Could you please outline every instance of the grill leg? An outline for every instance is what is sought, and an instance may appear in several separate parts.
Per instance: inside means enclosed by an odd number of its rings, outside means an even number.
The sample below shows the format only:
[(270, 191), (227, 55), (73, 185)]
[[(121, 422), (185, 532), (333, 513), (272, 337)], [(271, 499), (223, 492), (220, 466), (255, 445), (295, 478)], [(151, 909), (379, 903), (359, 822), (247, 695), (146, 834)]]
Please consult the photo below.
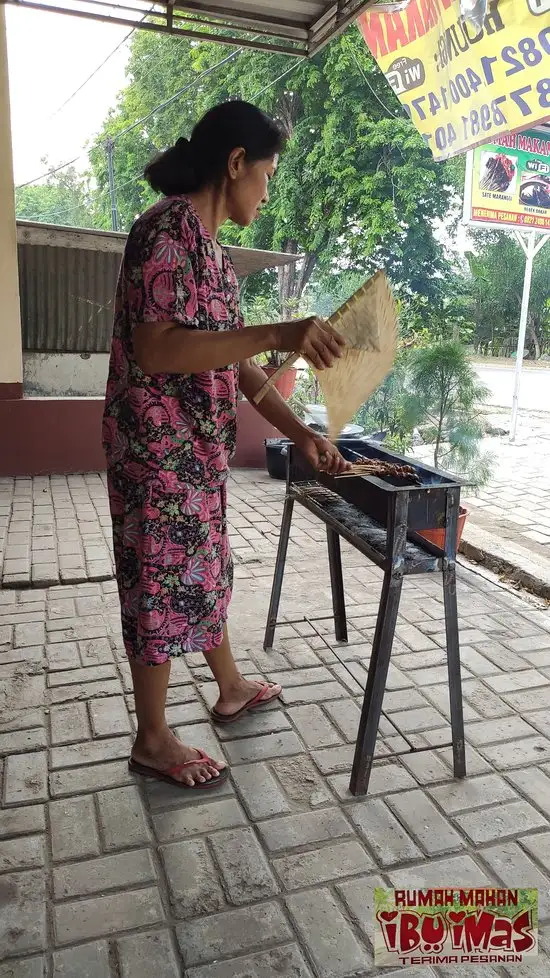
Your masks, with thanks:
[(341, 642), (347, 642), (348, 638), (343, 580), (340, 543), (339, 535), (333, 529), (327, 525), (327, 537), (330, 574), (336, 641)]
[(443, 571), (443, 584), (447, 648), (448, 668), (453, 754), (454, 774), (456, 778), (464, 778), (466, 774), (463, 709), (461, 676), (456, 587), (456, 567), (454, 563)]
[(396, 624), (403, 580), (402, 575), (393, 575), (390, 569), (385, 574), (364, 699), (350, 783), (350, 790), (353, 795), (367, 794), (374, 755)]
[(453, 750), (454, 774), (456, 778), (464, 778), (466, 773), (464, 731), (458, 622), (456, 586), (456, 544), (460, 497), (460, 489), (454, 488), (446, 492), (446, 511), (445, 556), (443, 564), (443, 585), (447, 647), (448, 674)]
[(294, 499), (287, 495), (285, 498), (273, 581), (267, 623), (264, 638), (264, 650), (272, 649), (279, 607), (286, 559), (294, 505)]

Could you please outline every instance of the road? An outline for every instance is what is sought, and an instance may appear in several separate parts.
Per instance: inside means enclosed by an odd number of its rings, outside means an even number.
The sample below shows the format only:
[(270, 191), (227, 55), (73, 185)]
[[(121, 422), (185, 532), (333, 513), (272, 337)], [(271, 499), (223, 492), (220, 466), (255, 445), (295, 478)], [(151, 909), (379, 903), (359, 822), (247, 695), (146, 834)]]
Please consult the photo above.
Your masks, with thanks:
[[(525, 367), (522, 373), (519, 400), (520, 410), (545, 411), (550, 412), (550, 369)], [(515, 370), (512, 365), (497, 366), (493, 364), (487, 365), (475, 363), (475, 368), (481, 380), (489, 389), (491, 393), (489, 402), (495, 406), (511, 408), (512, 404)]]

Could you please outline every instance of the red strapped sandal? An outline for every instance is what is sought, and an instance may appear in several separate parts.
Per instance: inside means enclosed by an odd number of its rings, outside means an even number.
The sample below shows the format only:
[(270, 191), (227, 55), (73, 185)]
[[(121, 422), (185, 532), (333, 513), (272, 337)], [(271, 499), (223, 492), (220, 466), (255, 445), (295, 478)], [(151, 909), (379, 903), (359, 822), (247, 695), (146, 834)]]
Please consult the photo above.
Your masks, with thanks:
[[(246, 713), (257, 709), (280, 697), (282, 691), (280, 686), (277, 684), (264, 683), (253, 697), (239, 710), (231, 714), (221, 714), (214, 708), (209, 712), (215, 723), (222, 724), (226, 724), (231, 723), (237, 720)], [(279, 689), (275, 693), (274, 689)]]
[(181, 789), (194, 790), (212, 789), (218, 787), (226, 781), (229, 775), (229, 767), (220, 770), (217, 776), (203, 782), (197, 782), (192, 785), (184, 784), (177, 776), (188, 767), (202, 763), (209, 763), (216, 768), (216, 763), (202, 749), (194, 748), (199, 756), (189, 761), (174, 766), (163, 771), (141, 764), (130, 757), (128, 762), (129, 770), (133, 773), (172, 784)]

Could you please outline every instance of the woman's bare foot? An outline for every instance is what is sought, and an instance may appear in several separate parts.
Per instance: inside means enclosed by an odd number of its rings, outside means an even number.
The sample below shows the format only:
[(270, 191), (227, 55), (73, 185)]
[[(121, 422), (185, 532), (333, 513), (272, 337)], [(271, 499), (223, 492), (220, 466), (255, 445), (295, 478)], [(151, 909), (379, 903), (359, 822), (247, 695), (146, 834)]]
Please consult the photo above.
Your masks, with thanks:
[(217, 777), (219, 771), (225, 769), (226, 764), (222, 762), (207, 763), (203, 761), (192, 764), (174, 775), (173, 769), (194, 759), (198, 753), (194, 748), (184, 745), (167, 726), (159, 735), (151, 736), (138, 734), (132, 749), (132, 759), (140, 764), (154, 769), (162, 773), (168, 772), (178, 781), (190, 787), (197, 783), (203, 783)]
[(241, 676), (237, 683), (232, 686), (220, 696), (213, 709), (220, 715), (231, 715), (241, 710), (250, 700), (254, 698), (262, 687), (266, 689), (265, 698), (265, 702), (276, 698), (280, 695), (282, 688), (279, 684), (247, 680)]

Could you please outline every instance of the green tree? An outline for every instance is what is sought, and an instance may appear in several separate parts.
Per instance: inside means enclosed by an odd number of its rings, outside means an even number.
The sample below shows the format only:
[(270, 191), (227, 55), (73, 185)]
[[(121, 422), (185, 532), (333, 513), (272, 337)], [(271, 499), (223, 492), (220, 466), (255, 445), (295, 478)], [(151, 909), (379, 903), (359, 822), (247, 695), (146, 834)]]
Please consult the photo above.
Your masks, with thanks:
[(114, 137), (117, 198), (123, 228), (128, 228), (136, 214), (154, 199), (140, 175), (149, 157), (182, 134), (188, 135), (196, 118), (217, 102), (240, 96), (255, 102), (280, 120), (290, 140), (281, 160), (270, 203), (250, 229), (224, 228), (225, 242), (303, 254), (303, 263), (281, 269), (277, 280), (282, 314), (291, 313), (314, 278), (338, 276), (343, 267), (365, 274), (382, 264), (396, 282), (405, 284), (411, 291), (430, 295), (440, 287), (437, 277), (446, 267), (441, 247), (434, 237), (432, 222), (446, 215), (455, 169), (435, 163), (373, 61), (356, 28), (352, 27), (311, 61), (299, 61), (285, 77), (291, 64), (287, 57), (245, 50), (198, 82), (181, 97), (130, 131), (124, 131), (221, 59), (227, 49), (212, 43), (200, 43), (140, 32), (133, 41), (128, 71), (129, 81), (91, 150), (92, 169), (99, 189), (98, 221), (109, 227), (109, 208), (105, 140)]
[[(509, 234), (489, 231), (475, 234), (476, 253), (468, 253), (471, 278), (469, 285), (472, 314), (475, 321), (475, 343), (479, 352), (510, 356), (516, 349), (525, 269), (525, 255), (518, 242)], [(550, 246), (545, 245), (534, 260), (526, 335), (526, 345), (532, 357), (537, 359), (546, 351), (550, 350)]]
[(475, 330), (475, 324), (471, 300), (471, 283), (461, 274), (450, 268), (445, 278), (441, 280), (439, 291), (431, 297), (420, 294), (406, 295), (399, 300), (399, 316), (401, 336), (405, 342), (411, 341), (411, 345), (424, 345), (435, 340), (442, 342), (452, 340), (456, 342), (470, 342)]
[(403, 349), (398, 356), (391, 372), (363, 406), (354, 420), (364, 428), (367, 434), (377, 432), (385, 432), (384, 444), (401, 453), (409, 452), (412, 447), (414, 430), (418, 417), (418, 411), (411, 404), (407, 386), (409, 351)]
[[(91, 227), (93, 221), (86, 178), (79, 174), (74, 167), (69, 167), (49, 176), (44, 183), (34, 184), (16, 189), (15, 195), (16, 217), (21, 220), (77, 227)], [(45, 158), (42, 162), (46, 169), (49, 163)]]
[(479, 409), (488, 396), (488, 389), (480, 383), (475, 372), (468, 359), (464, 345), (451, 342), (440, 342), (428, 347), (420, 347), (413, 351), (409, 364), (407, 386), (410, 393), (408, 411), (411, 418), (416, 417), (416, 425), (421, 428), (423, 440), (433, 446), (433, 464), (474, 480), (478, 485), (487, 480), (490, 470), (490, 458), (479, 450), (483, 432)]

